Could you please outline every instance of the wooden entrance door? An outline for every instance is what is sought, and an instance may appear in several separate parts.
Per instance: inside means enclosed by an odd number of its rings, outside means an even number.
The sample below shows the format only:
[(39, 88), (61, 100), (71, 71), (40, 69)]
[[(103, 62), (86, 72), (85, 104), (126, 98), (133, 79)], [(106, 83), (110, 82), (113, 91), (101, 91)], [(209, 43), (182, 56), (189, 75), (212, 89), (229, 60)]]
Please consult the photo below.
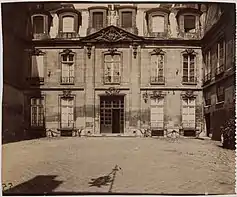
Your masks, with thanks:
[(100, 101), (100, 127), (101, 133), (123, 133), (124, 125), (124, 97), (122, 96), (101, 96)]

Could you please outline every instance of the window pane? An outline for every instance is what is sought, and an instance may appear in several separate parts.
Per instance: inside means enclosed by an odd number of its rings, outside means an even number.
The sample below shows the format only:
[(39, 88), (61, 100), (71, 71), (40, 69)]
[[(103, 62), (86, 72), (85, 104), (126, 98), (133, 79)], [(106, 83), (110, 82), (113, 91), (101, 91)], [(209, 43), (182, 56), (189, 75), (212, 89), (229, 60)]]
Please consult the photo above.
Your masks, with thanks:
[(65, 16), (64, 18), (63, 16), (63, 32), (74, 32), (74, 17), (69, 16)]
[(112, 61), (112, 56), (110, 55), (105, 55), (105, 61)]
[(155, 32), (164, 32), (164, 16), (153, 16), (152, 19), (152, 31)]
[(104, 28), (103, 27), (103, 12), (94, 12), (93, 14), (93, 18), (92, 27), (96, 29)]
[(31, 77), (44, 77), (44, 71), (43, 56), (41, 55), (39, 56), (32, 56), (32, 62), (31, 73)]
[(43, 16), (36, 16), (34, 17), (33, 18), (33, 27), (34, 33), (44, 33), (44, 20)]
[(132, 27), (132, 12), (122, 12), (122, 22), (121, 26), (125, 28)]
[(187, 32), (194, 33), (195, 31), (195, 29), (196, 17), (191, 15), (185, 15), (184, 18), (184, 28), (185, 32)]

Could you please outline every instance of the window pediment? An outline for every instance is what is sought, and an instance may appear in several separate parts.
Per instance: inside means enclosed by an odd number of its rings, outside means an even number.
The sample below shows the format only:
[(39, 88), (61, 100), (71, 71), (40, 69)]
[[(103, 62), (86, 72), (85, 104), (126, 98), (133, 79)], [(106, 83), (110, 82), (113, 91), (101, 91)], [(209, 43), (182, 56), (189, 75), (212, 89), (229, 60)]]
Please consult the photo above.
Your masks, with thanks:
[(203, 13), (199, 10), (194, 8), (182, 8), (181, 10), (180, 8), (176, 16), (177, 18), (181, 15), (189, 14), (192, 15), (200, 15)]

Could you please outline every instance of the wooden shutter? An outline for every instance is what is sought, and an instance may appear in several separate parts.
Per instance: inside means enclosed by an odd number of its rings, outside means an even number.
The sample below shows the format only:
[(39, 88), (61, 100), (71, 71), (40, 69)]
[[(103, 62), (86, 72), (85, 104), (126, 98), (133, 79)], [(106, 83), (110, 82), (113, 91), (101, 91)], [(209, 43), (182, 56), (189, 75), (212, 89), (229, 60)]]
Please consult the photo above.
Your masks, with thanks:
[(152, 32), (164, 32), (164, 24), (165, 26), (164, 21), (165, 21), (164, 16), (155, 15), (157, 16), (153, 16), (152, 19)]
[(158, 59), (157, 55), (151, 55), (151, 77), (157, 77), (158, 75), (158, 61), (157, 63)]
[(63, 17), (63, 32), (74, 32), (74, 17), (70, 16), (67, 16)]
[(183, 55), (183, 80), (184, 82), (188, 82), (188, 66), (189, 68), (188, 61), (188, 57), (190, 56), (186, 55)]
[(183, 99), (182, 102), (182, 117), (183, 127), (186, 128), (195, 128), (195, 99)]
[(31, 73), (31, 77), (44, 77), (44, 64), (43, 62), (44, 58), (43, 60), (44, 56), (42, 55), (38, 56), (32, 56), (32, 62)]

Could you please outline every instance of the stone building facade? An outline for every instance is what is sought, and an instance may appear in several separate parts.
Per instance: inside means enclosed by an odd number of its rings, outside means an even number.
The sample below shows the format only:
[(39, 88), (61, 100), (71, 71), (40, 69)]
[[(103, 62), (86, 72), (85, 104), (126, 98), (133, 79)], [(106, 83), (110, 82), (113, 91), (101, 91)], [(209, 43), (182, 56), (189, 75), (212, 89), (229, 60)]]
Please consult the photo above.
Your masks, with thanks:
[(236, 83), (235, 68), (236, 70), (235, 61), (235, 47), (236, 49), (235, 40), (235, 8), (234, 4), (226, 4), (219, 6), (214, 4), (209, 6), (209, 9), (207, 13), (207, 21), (203, 42), (204, 71), (203, 91), (204, 97), (204, 114), (206, 125), (207, 135), (212, 135), (212, 139), (219, 140), (221, 137), (220, 128), (224, 123), (227, 119), (235, 117), (235, 95)]
[(81, 130), (83, 135), (99, 136), (104, 135), (136, 136), (141, 135), (144, 129), (150, 129), (152, 135), (166, 136), (175, 131), (180, 135), (189, 136), (206, 135), (206, 128), (204, 119), (203, 82), (203, 58), (202, 43), (205, 30), (205, 24), (210, 6), (206, 4), (108, 4), (83, 4), (77, 3), (73, 4), (63, 3), (51, 6), (47, 3), (42, 4), (34, 4), (28, 13), (30, 21), (29, 25), (32, 37), (29, 43), (31, 47), (26, 53), (24, 68), (25, 72), (22, 76), (24, 83), (24, 121), (29, 135), (36, 136), (73, 134), (77, 130)]

